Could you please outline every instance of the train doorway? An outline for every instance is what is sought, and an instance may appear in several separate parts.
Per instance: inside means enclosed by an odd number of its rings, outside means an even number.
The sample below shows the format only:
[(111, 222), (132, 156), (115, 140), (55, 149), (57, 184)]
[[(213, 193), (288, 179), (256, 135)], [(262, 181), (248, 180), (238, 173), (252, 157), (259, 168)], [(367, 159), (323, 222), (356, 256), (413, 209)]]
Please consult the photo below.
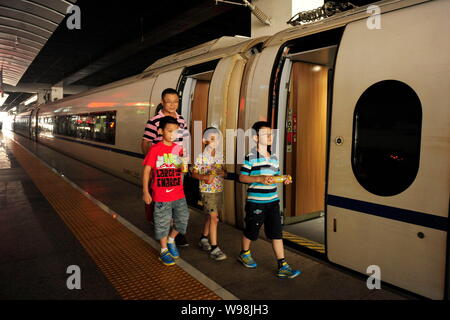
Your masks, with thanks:
[(326, 124), (328, 67), (316, 64), (293, 61), (291, 70), (289, 94), (286, 116), (287, 130), (285, 151), (285, 171), (293, 176), (293, 185), (285, 187), (285, 225), (285, 230), (299, 236), (321, 244), (325, 244), (324, 233), (324, 213), (326, 149)]
[(282, 202), (284, 222), (284, 231), (283, 238), (300, 246), (325, 254), (326, 233), (325, 212), (326, 180), (328, 116), (331, 77), (337, 46), (334, 45), (296, 53), (285, 52), (285, 59), (280, 78), (279, 100), (276, 126), (279, 130), (280, 140), (279, 157), (283, 173), (293, 176), (293, 184), (286, 186), (282, 186), (279, 191)]
[[(202, 135), (203, 131), (207, 126), (209, 90), (215, 66), (217, 63), (213, 65), (208, 64), (185, 69), (180, 86), (180, 90), (182, 93), (181, 113), (188, 125), (188, 129), (190, 133), (190, 142), (187, 147), (190, 157), (191, 164), (194, 162), (198, 154), (203, 151), (202, 140)], [(199, 181), (188, 175), (184, 179), (185, 192), (188, 205), (199, 208), (202, 207), (199, 190)]]

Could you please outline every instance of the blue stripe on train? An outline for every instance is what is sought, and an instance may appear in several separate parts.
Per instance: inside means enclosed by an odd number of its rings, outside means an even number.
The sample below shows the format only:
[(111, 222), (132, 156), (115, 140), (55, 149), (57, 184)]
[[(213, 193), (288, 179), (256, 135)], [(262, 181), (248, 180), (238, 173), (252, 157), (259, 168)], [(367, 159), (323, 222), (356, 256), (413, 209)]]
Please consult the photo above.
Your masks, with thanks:
[(144, 159), (144, 155), (142, 154), (124, 150), (110, 147), (108, 146), (99, 145), (92, 143), (83, 141), (75, 140), (59, 136), (55, 136), (56, 138), (67, 141), (81, 144), (97, 148), (104, 150), (115, 152), (120, 154), (124, 154), (130, 156), (142, 159)]
[(448, 232), (448, 218), (420, 212), (371, 203), (363, 201), (341, 197), (333, 195), (327, 195), (327, 203), (328, 205), (341, 208), (368, 214), (394, 220), (413, 224)]

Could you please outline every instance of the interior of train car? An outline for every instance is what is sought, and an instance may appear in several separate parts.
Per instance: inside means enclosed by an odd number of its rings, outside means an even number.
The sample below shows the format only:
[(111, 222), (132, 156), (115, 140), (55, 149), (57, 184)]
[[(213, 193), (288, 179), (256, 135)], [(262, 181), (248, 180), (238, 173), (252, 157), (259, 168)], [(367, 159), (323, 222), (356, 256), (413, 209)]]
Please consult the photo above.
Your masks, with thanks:
[(271, 107), (269, 114), (273, 127), (280, 129), (280, 137), (285, 137), (280, 146), (280, 164), (284, 167), (282, 171), (290, 174), (293, 178), (293, 184), (284, 187), (283, 200), (285, 230), (300, 237), (325, 245), (325, 189), (327, 157), (327, 132), (329, 128), (329, 108), (335, 59), (339, 42), (343, 32), (343, 28), (339, 28), (287, 42), (280, 49), (278, 63), (273, 73), (272, 92), (278, 95)]

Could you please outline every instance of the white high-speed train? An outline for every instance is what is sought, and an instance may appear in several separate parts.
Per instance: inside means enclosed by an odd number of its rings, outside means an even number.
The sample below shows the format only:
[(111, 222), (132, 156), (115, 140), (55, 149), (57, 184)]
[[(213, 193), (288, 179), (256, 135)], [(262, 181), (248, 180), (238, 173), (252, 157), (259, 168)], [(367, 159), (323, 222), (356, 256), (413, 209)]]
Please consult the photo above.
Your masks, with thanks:
[[(367, 7), (360, 7), (311, 24), (291, 27), (272, 36), (257, 38), (224, 37), (159, 60), (138, 75), (39, 107), (15, 117), (15, 131), (60, 151), (136, 183), (140, 183), (142, 155), (140, 145), (145, 123), (153, 115), (163, 89), (173, 86), (182, 94), (181, 112), (191, 128), (194, 120), (222, 129), (250, 128), (255, 121), (266, 119), (282, 132), (279, 151), (281, 170), (294, 176), (294, 185), (279, 188), (285, 224), (325, 214), (326, 257), (330, 261), (365, 274), (370, 266), (379, 266), (382, 280), (426, 297), (437, 299), (448, 297), (448, 235), (450, 146), (448, 93), (450, 88), (450, 0), (379, 1), (381, 28), (369, 28)], [(225, 222), (239, 227), (243, 226), (245, 187), (232, 177), (239, 172), (239, 165), (227, 164), (230, 176), (225, 185), (225, 209), (221, 217)], [(188, 194), (190, 203), (195, 206), (197, 198)]]

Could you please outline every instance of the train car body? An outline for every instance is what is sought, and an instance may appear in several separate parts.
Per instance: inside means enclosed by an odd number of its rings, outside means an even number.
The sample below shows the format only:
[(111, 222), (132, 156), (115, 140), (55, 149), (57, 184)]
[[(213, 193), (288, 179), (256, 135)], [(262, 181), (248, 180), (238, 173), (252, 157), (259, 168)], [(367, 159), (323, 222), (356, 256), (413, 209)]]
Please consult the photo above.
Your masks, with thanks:
[[(442, 299), (448, 286), (448, 217), (450, 186), (449, 176), (450, 150), (448, 92), (450, 85), (450, 41), (446, 34), (450, 27), (450, 0), (406, 0), (375, 3), (381, 11), (375, 18), (366, 5), (311, 24), (289, 28), (272, 36), (253, 39), (225, 37), (158, 60), (139, 75), (65, 99), (41, 106), (33, 111), (16, 116), (15, 130), (60, 151), (136, 183), (140, 183), (142, 155), (140, 145), (145, 123), (155, 112), (162, 90), (168, 87), (176, 88), (181, 94), (181, 113), (187, 121), (194, 142), (190, 147), (194, 154), (201, 151), (198, 138), (204, 128), (214, 126), (223, 131), (250, 128), (255, 121), (268, 120), (277, 129), (278, 143), (274, 147), (279, 157), (281, 171), (292, 174), (295, 184), (278, 188), (285, 223), (297, 222), (325, 215), (326, 257), (332, 262), (365, 274), (374, 267), (381, 271), (381, 280), (429, 298)], [(229, 176), (225, 183), (225, 207), (220, 219), (232, 225), (243, 227), (246, 186), (236, 181), (240, 166), (237, 161), (227, 165)], [(236, 135), (226, 136), (224, 145), (231, 144), (227, 156), (237, 160), (243, 153), (236, 144)], [(197, 207), (198, 201), (194, 180), (186, 178), (189, 204)], [(372, 19), (377, 19), (380, 25), (374, 27)]]
[[(331, 261), (363, 273), (373, 266), (381, 271), (381, 279), (425, 296), (438, 299), (443, 299), (446, 285), (448, 230), (450, 144), (448, 132), (449, 111), (447, 93), (450, 87), (449, 60), (450, 44), (443, 30), (450, 30), (450, 22), (444, 15), (450, 11), (450, 1), (392, 1), (381, 3), (380, 29), (369, 28), (370, 16), (364, 7), (332, 18), (329, 22), (285, 30), (268, 39), (261, 53), (257, 54), (245, 95), (246, 106), (240, 125), (247, 128), (256, 121), (267, 118), (281, 132), (280, 161), (284, 165), (283, 171), (291, 173), (296, 183), (279, 191), (283, 197), (284, 218), (299, 221), (325, 213), (327, 258)], [(244, 199), (245, 188), (241, 186), (236, 195)]]

